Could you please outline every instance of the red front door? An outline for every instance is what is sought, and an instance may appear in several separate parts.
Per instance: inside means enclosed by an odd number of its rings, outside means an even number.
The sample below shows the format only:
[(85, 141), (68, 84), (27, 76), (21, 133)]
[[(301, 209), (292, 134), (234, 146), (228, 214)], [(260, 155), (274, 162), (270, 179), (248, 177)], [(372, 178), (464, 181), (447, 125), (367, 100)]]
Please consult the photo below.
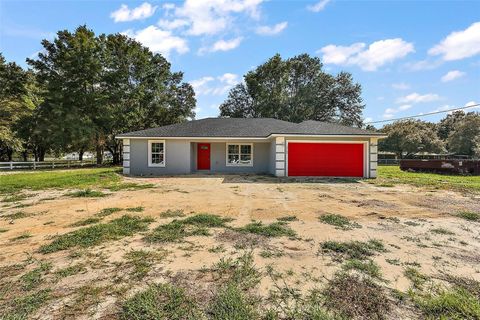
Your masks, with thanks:
[(198, 143), (197, 148), (197, 169), (200, 170), (210, 170), (210, 143)]

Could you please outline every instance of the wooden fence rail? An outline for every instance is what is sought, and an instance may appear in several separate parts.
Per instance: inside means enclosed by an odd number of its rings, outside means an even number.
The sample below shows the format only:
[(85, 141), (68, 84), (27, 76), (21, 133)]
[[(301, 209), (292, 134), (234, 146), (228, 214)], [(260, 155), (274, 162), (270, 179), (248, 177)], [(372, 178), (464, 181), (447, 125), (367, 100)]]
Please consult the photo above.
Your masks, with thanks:
[[(50, 160), (52, 161), (34, 162), (36, 161), (18, 162), (0, 162), (0, 170), (27, 170), (48, 169), (63, 168), (86, 167), (93, 166), (96, 164), (95, 160), (85, 160), (81, 161), (77, 160)], [(104, 161), (104, 163), (109, 163), (109, 161)]]

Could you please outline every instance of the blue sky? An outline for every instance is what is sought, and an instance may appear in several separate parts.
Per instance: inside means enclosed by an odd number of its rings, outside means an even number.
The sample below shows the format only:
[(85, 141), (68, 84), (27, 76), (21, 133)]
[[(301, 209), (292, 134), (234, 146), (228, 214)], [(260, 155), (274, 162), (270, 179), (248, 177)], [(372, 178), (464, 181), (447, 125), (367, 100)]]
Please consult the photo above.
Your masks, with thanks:
[[(326, 72), (335, 73), (344, 70), (353, 74), (354, 79), (363, 85), (363, 95), (366, 105), (364, 115), (367, 121), (388, 119), (462, 106), (480, 101), (480, 1), (356, 1), (324, 0), (320, 1), (238, 0), (137, 1), (44, 1), (0, 0), (0, 50), (8, 61), (15, 61), (25, 67), (25, 58), (34, 56), (42, 49), (40, 39), (53, 39), (57, 30), (72, 29), (84, 23), (98, 34), (122, 32), (137, 39), (152, 50), (167, 56), (174, 70), (184, 72), (185, 80), (193, 84), (197, 94), (197, 118), (218, 115), (218, 107), (234, 84), (239, 82), (247, 71), (262, 63), (277, 52), (287, 58), (304, 52), (322, 58)], [(441, 116), (427, 116), (425, 120), (437, 121)]]

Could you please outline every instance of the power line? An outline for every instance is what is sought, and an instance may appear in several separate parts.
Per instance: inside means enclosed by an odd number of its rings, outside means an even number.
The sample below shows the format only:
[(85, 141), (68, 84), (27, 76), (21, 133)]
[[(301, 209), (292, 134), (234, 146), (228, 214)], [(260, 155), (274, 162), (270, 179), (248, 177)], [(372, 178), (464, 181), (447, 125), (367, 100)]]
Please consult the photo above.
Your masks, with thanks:
[(410, 116), (385, 120), (383, 120), (367, 122), (364, 124), (369, 124), (382, 123), (396, 121), (408, 119), (421, 117), (438, 114), (447, 112), (456, 111), (462, 110), (475, 107), (480, 106), (480, 102), (479, 104), (470, 105), (468, 106), (444, 110), (421, 114)]

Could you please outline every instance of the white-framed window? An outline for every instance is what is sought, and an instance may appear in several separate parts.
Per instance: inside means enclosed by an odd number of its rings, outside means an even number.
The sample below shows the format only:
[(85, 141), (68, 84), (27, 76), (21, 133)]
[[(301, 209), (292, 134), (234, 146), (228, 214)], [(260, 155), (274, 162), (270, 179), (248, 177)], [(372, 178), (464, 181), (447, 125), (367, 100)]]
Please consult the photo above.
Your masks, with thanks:
[(253, 166), (253, 143), (227, 143), (226, 148), (226, 166)]
[(148, 166), (151, 167), (165, 167), (165, 159), (166, 155), (165, 140), (148, 140)]

